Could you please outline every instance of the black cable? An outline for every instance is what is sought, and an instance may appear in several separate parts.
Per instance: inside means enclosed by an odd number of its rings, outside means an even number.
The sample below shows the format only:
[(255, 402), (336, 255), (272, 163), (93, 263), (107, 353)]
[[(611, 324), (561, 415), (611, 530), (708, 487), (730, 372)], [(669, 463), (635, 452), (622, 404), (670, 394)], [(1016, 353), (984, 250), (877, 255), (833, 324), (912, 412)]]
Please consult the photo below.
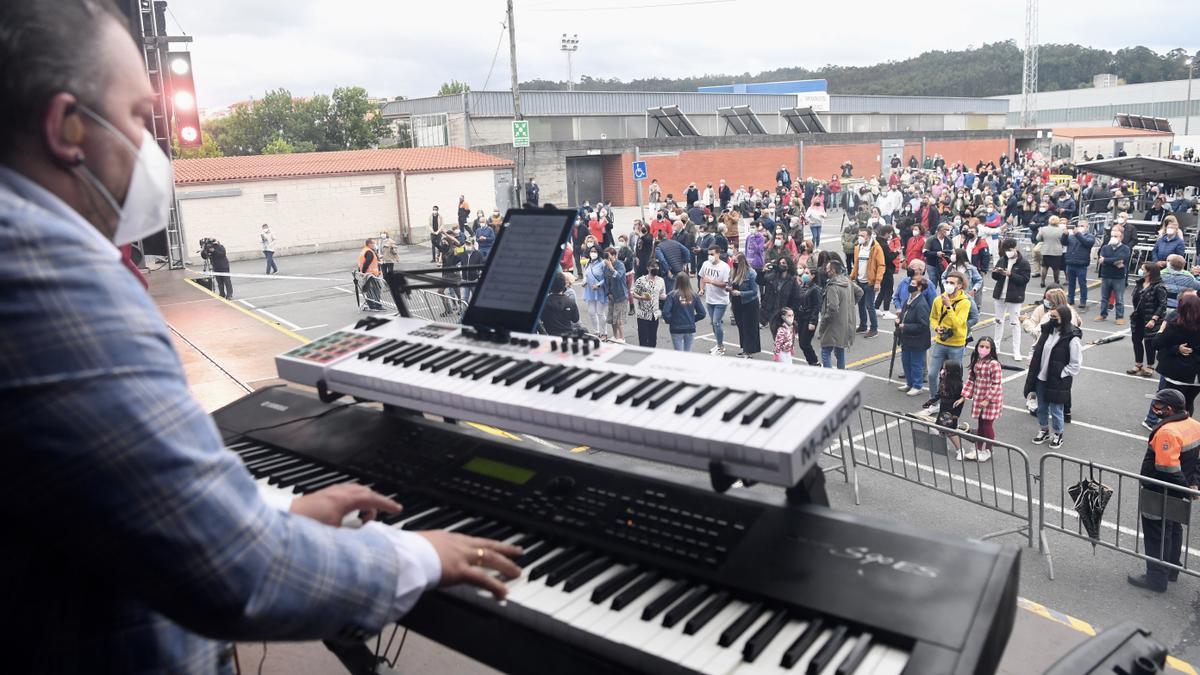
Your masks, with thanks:
[(257, 675), (262, 675), (263, 668), (267, 654), (267, 643), (263, 641), (263, 652), (258, 665), (257, 670)]
[(273, 429), (299, 422), (311, 421), (322, 417), (329, 414), (362, 403), (358, 401), (353, 401), (330, 408), (317, 414), (297, 418), (274, 424), (250, 429), (240, 432), (240, 436), (260, 431)]
[[(385, 662), (387, 663), (389, 668), (394, 669), (399, 659), (409, 631), (407, 627), (405, 628), (395, 656), (390, 661), (385, 658)], [(386, 651), (385, 656), (386, 658)]]

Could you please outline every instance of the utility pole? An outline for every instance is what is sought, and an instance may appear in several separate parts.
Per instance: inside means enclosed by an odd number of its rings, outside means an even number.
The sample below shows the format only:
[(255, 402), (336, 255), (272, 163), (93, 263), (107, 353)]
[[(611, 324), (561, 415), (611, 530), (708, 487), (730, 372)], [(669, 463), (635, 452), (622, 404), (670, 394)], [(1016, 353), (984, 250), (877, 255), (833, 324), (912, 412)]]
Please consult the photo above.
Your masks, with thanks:
[[(510, 62), (511, 80), (514, 114), (514, 119), (519, 120), (523, 119), (518, 81), (513, 0), (507, 0), (507, 19), (510, 44)], [(523, 159), (524, 149), (514, 147), (514, 189), (515, 197), (514, 204), (519, 207), (523, 202), (522, 195), (524, 182), (523, 171)]]
[(1192, 82), (1194, 69), (1195, 57), (1186, 59), (1188, 68), (1187, 104), (1185, 110), (1185, 125), (1184, 136), (1189, 135), (1190, 127), (1192, 92)]
[(1039, 4), (1038, 0), (1026, 0), (1025, 48), (1023, 58), (1022, 103), (1020, 123), (1023, 128), (1028, 128), (1036, 125), (1036, 95), (1038, 88), (1038, 22)]

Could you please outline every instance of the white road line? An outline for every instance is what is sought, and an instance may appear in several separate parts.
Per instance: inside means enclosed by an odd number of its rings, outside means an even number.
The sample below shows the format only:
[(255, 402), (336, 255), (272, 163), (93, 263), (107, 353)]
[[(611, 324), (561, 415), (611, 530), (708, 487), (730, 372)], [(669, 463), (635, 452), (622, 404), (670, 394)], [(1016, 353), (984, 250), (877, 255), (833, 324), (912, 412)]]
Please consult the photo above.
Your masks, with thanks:
[(304, 327), (300, 327), (293, 330), (299, 331), (303, 331), (312, 330), (320, 328), (324, 328), (328, 326), (328, 324), (321, 324), (312, 326)]
[(244, 299), (239, 300), (239, 302), (244, 305), (284, 325), (292, 330), (298, 330), (301, 328), (298, 325), (264, 309), (259, 308)]
[[(314, 291), (325, 290), (325, 288), (318, 287), (314, 288), (264, 295), (254, 296), (245, 299), (250, 300), (259, 300), (296, 294), (304, 294), (313, 293)], [(332, 286), (327, 288), (337, 288)]]

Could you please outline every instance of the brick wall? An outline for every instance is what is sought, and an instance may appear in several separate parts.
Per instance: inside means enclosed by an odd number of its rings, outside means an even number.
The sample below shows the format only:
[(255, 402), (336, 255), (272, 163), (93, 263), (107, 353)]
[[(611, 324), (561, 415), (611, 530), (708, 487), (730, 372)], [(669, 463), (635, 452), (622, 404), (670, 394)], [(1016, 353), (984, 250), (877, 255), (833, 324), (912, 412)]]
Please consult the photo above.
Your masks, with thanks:
[(949, 164), (961, 161), (973, 168), (980, 159), (987, 161), (996, 161), (1002, 153), (1011, 155), (1008, 139), (998, 139), (965, 141), (959, 140), (929, 140), (926, 145), (928, 154), (941, 154)]
[(623, 155), (606, 155), (601, 158), (602, 184), (602, 200), (609, 203), (627, 205), (626, 199), (632, 199), (635, 204), (636, 197), (629, 184), (631, 167), (627, 167)]

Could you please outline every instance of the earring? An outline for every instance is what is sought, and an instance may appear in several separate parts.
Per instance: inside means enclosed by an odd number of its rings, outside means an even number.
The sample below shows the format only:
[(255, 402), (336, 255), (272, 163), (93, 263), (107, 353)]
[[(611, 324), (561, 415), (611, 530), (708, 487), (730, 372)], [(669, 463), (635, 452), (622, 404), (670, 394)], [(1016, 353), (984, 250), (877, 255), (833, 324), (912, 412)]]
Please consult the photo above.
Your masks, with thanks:
[(76, 152), (73, 158), (74, 166), (79, 166), (83, 164), (84, 160), (84, 156), (82, 152)]

